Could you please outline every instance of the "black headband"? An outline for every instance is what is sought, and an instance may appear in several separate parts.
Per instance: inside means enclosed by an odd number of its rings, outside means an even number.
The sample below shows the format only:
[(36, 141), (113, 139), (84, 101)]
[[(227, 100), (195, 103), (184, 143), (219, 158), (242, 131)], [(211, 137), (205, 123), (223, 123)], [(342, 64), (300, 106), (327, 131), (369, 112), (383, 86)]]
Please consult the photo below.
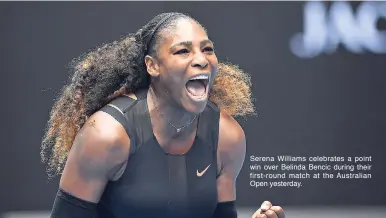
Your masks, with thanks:
[(140, 42), (144, 45), (145, 49), (145, 53), (148, 51), (150, 43), (159, 27), (169, 19), (172, 17), (179, 15), (181, 15), (178, 13), (170, 13), (166, 15), (165, 16), (165, 17), (160, 20), (152, 29), (153, 30), (149, 31), (146, 35), (141, 36), (142, 34), (143, 29), (140, 29), (135, 36), (136, 41)]

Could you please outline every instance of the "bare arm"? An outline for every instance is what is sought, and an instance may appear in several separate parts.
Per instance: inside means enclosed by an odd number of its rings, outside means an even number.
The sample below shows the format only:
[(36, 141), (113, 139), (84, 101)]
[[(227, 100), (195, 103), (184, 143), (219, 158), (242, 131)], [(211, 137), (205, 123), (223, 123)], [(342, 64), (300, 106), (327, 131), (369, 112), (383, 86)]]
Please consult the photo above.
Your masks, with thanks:
[(244, 132), (240, 125), (238, 124), (236, 120), (227, 114), (221, 113), (220, 120), (219, 136), (218, 149), (218, 160), (221, 167), (222, 164), (222, 168), (221, 175), (217, 178), (218, 200), (220, 202), (225, 202), (232, 201), (236, 200), (236, 180), (239, 173), (242, 167), (244, 161), (246, 150), (246, 142)]
[(60, 188), (66, 192), (80, 199), (94, 203), (98, 202), (103, 192), (108, 181), (113, 179), (118, 170), (127, 162), (130, 146), (130, 140), (125, 131), (122, 125), (109, 115), (103, 112), (98, 112), (91, 116), (77, 135), (75, 139), (67, 160), (60, 182)]
[[(244, 132), (238, 123), (232, 117), (222, 113), (220, 120), (220, 125), (218, 151), (219, 166), (223, 165), (222, 174), (217, 178), (218, 200), (220, 202), (228, 202), (236, 200), (236, 180), (238, 175), (241, 170), (245, 158), (246, 150), (246, 141)], [(252, 216), (252, 218), (285, 218), (283, 209), (279, 206), (272, 206), (271, 202), (265, 201), (262, 208), (257, 210)], [(237, 217), (237, 215), (232, 216), (233, 212), (225, 211), (222, 217)]]

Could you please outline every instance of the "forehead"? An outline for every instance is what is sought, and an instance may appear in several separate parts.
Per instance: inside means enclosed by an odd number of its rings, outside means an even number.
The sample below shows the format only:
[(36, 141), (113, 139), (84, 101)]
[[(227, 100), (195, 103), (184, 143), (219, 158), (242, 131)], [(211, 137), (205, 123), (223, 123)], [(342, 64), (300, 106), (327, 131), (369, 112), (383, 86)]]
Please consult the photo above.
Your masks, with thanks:
[(191, 20), (185, 19), (181, 19), (176, 22), (176, 23), (175, 27), (171, 29), (166, 30), (168, 34), (165, 34), (165, 38), (166, 44), (173, 44), (184, 41), (192, 41), (193, 43), (202, 41), (203, 40), (208, 39), (208, 37), (205, 31), (200, 25), (195, 22)]

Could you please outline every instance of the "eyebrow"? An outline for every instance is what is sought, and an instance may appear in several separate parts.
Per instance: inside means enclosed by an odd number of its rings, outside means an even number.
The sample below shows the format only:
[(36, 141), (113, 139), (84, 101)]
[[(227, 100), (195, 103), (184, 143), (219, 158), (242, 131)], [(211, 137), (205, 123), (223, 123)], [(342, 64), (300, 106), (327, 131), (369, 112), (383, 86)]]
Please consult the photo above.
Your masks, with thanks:
[[(192, 46), (192, 42), (190, 41), (184, 41), (182, 42), (181, 42), (174, 44), (170, 47), (171, 50), (175, 49), (175, 47), (183, 45), (184, 46), (190, 47)], [(200, 47), (203, 47), (205, 44), (210, 43), (213, 45), (215, 44), (211, 41), (212, 40), (207, 39), (200, 42)]]

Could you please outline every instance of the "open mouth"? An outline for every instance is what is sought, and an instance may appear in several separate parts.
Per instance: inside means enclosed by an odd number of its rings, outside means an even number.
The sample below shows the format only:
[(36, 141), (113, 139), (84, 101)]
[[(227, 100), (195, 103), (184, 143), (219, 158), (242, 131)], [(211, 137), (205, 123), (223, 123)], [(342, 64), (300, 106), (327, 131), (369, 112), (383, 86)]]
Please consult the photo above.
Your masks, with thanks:
[(192, 77), (186, 84), (186, 88), (189, 94), (193, 97), (197, 99), (201, 99), (207, 96), (207, 92), (209, 81), (209, 75), (207, 74), (202, 74)]

